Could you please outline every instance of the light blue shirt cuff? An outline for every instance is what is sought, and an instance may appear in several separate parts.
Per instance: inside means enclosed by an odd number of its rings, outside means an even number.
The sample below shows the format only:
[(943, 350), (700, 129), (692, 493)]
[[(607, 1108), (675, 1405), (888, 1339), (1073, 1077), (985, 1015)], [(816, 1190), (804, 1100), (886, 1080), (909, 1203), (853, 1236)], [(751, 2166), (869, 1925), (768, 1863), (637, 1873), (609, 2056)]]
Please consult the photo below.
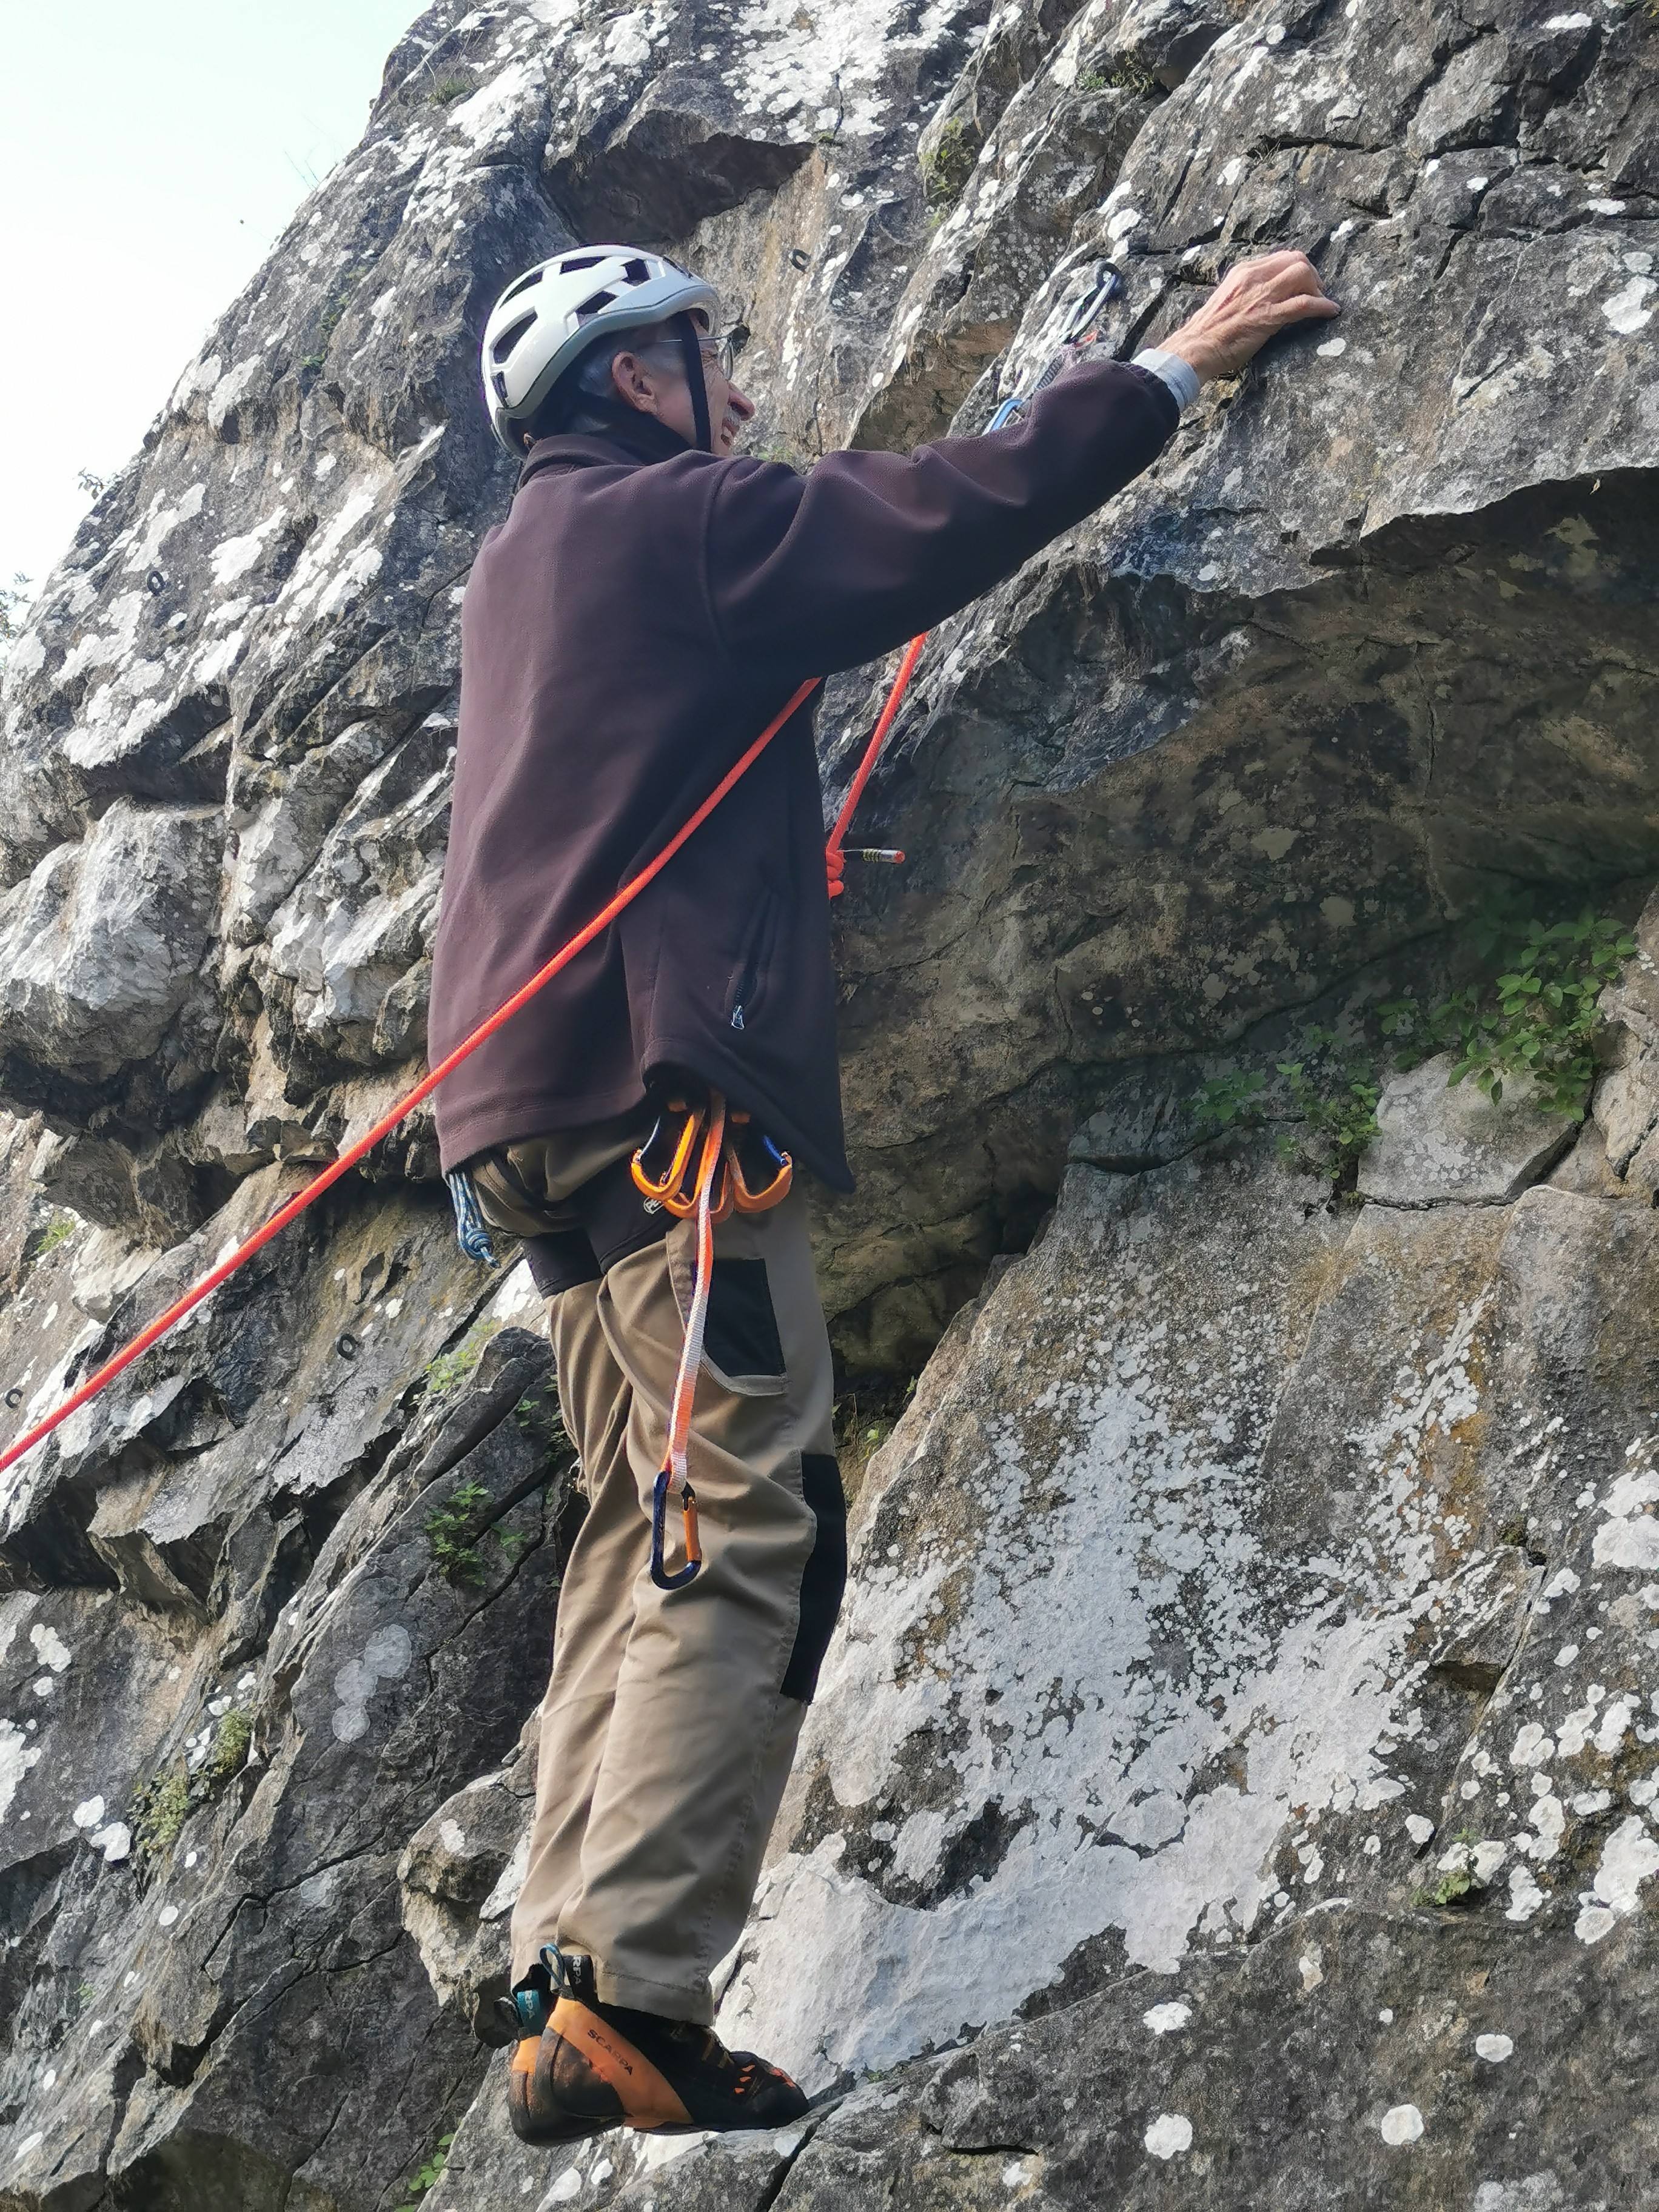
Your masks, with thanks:
[(1133, 356), (1132, 364), (1150, 371), (1164, 382), (1182, 412), (1198, 398), (1201, 386), (1196, 370), (1183, 358), (1158, 348), (1145, 349)]

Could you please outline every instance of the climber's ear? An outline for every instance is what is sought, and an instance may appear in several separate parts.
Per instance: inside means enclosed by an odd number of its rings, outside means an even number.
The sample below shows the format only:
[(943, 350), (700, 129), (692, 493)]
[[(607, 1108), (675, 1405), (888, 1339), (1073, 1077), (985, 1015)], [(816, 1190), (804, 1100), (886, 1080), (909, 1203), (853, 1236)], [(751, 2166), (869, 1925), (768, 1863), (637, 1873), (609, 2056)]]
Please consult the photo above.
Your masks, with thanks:
[(624, 404), (651, 415), (660, 416), (670, 380), (665, 377), (661, 367), (643, 350), (639, 353), (618, 352), (611, 361), (611, 380), (617, 396)]

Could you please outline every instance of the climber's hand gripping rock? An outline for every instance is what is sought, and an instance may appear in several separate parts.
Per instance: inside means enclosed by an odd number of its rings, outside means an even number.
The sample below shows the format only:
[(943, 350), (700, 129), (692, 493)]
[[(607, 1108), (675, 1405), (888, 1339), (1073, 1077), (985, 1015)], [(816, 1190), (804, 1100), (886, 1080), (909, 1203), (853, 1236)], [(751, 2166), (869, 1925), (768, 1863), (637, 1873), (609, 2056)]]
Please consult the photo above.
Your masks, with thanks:
[(1201, 307), (1170, 336), (1158, 342), (1164, 350), (1186, 359), (1202, 380), (1237, 374), (1273, 335), (1301, 321), (1332, 319), (1340, 313), (1340, 306), (1324, 293), (1317, 271), (1304, 253), (1285, 251), (1245, 261), (1232, 268)]

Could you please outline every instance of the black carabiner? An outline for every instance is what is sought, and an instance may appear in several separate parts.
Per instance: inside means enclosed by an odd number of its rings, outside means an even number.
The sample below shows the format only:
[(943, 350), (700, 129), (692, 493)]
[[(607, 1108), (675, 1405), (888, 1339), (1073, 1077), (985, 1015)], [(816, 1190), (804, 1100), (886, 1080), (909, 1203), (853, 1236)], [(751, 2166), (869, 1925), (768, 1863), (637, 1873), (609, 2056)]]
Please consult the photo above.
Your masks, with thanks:
[(665, 1468), (657, 1476), (653, 1492), (650, 1572), (653, 1584), (667, 1592), (684, 1587), (696, 1578), (702, 1565), (695, 1492), (688, 1483), (684, 1488), (682, 1498), (685, 1524), (684, 1535), (687, 1565), (672, 1576), (665, 1567), (665, 1516), (669, 1494), (670, 1470)]

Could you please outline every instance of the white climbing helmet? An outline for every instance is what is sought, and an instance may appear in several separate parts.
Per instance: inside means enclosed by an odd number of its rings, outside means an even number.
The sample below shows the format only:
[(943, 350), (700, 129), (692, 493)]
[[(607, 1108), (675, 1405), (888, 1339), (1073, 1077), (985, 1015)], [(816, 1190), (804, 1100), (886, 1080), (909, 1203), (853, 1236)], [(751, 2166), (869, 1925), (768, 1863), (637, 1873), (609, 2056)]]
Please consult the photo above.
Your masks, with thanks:
[(517, 278), (500, 296), (485, 325), (481, 362), (485, 402), (496, 438), (517, 460), (526, 449), (521, 424), (536, 412), (561, 377), (603, 335), (659, 322), (676, 314), (689, 313), (704, 333), (713, 333), (720, 307), (714, 288), (670, 259), (629, 245), (605, 244), (577, 248), (543, 262)]

